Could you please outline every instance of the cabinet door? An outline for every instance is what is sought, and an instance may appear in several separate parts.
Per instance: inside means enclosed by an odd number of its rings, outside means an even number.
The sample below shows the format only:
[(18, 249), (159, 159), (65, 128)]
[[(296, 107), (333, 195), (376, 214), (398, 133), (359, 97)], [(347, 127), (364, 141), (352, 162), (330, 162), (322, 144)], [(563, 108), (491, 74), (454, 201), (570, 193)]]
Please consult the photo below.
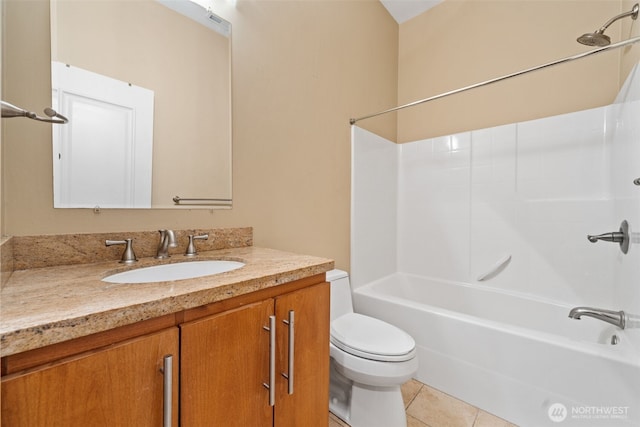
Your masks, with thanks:
[[(310, 427), (319, 426), (326, 427), (328, 423), (329, 367), (329, 283), (324, 283), (299, 290), (276, 298), (277, 340), (277, 386), (275, 412), (275, 427)], [(293, 355), (290, 350), (291, 336), (288, 329), (293, 325)], [(292, 316), (294, 322), (289, 322)]]
[(269, 332), (262, 327), (269, 326), (269, 318), (273, 313), (273, 299), (264, 301), (185, 324), (181, 326), (181, 427), (188, 427), (249, 427), (271, 426), (273, 422), (273, 409), (269, 404), (269, 391), (262, 385), (269, 382)]
[(124, 342), (105, 349), (85, 354), (22, 374), (10, 375), (2, 379), (2, 423), (7, 426), (21, 427), (56, 426), (66, 427), (103, 426), (163, 426), (164, 386), (163, 364), (165, 355), (173, 355), (172, 366), (172, 426), (178, 426), (178, 345), (179, 336), (177, 327), (166, 330)]

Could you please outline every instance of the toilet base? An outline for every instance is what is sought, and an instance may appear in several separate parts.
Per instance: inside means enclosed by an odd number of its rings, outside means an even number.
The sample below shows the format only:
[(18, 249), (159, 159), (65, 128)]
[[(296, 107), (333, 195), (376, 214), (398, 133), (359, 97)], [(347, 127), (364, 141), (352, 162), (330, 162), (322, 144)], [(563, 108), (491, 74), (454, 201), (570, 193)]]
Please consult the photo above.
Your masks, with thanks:
[(406, 427), (407, 425), (405, 410), (402, 398), (400, 386), (381, 388), (383, 387), (370, 387), (354, 384), (352, 388), (351, 419), (349, 424), (353, 427)]
[(400, 385), (386, 387), (370, 386), (354, 383), (331, 368), (330, 401), (329, 410), (352, 427), (406, 427), (407, 423)]

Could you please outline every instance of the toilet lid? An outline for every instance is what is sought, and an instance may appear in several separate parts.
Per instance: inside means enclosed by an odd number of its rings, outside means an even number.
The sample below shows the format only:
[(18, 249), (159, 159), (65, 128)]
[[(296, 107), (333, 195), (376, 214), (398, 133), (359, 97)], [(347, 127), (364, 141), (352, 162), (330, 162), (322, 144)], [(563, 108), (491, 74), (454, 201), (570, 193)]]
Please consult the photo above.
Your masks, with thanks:
[(373, 360), (386, 361), (406, 361), (415, 356), (415, 341), (411, 336), (402, 330), (381, 320), (356, 313), (348, 313), (331, 322), (331, 343), (342, 350), (353, 355)]

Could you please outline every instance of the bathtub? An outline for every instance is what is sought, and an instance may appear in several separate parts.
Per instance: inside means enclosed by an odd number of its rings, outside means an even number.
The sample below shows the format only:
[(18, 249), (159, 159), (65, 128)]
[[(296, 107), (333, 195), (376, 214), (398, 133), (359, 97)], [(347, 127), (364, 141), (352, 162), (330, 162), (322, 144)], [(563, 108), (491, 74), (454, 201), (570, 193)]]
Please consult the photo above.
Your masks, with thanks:
[[(382, 319), (403, 329), (413, 336), (417, 344), (420, 367), (415, 379), (523, 427), (548, 426), (640, 426), (640, 348), (636, 346), (640, 339), (638, 327), (623, 330), (592, 318), (568, 319), (570, 306), (534, 298), (528, 295), (506, 292), (483, 286), (444, 281), (401, 273), (396, 273), (355, 289), (353, 294), (355, 311)], [(615, 334), (619, 344), (610, 344)]]

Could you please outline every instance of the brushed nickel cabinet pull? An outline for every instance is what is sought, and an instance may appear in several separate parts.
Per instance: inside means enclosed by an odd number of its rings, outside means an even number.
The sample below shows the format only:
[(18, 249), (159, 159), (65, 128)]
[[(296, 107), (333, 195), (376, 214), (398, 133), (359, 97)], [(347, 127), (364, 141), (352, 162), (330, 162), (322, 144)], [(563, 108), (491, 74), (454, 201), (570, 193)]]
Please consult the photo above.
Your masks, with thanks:
[(295, 351), (295, 321), (294, 323), (295, 316), (295, 312), (292, 310), (290, 310), (288, 316), (288, 320), (283, 320), (283, 324), (284, 323), (288, 325), (288, 373), (280, 373), (283, 377), (287, 378), (288, 382), (288, 394), (291, 395), (294, 393), (294, 373)]
[(173, 355), (168, 355), (164, 357), (164, 364), (163, 368), (164, 380), (163, 413), (163, 427), (172, 427), (172, 369)]
[(263, 386), (269, 390), (269, 405), (274, 407), (275, 403), (275, 368), (276, 334), (276, 330), (275, 326), (276, 320), (275, 316), (271, 315), (273, 316), (269, 316), (269, 327), (263, 326), (263, 329), (268, 330), (270, 335), (269, 344), (269, 383), (263, 383)]

